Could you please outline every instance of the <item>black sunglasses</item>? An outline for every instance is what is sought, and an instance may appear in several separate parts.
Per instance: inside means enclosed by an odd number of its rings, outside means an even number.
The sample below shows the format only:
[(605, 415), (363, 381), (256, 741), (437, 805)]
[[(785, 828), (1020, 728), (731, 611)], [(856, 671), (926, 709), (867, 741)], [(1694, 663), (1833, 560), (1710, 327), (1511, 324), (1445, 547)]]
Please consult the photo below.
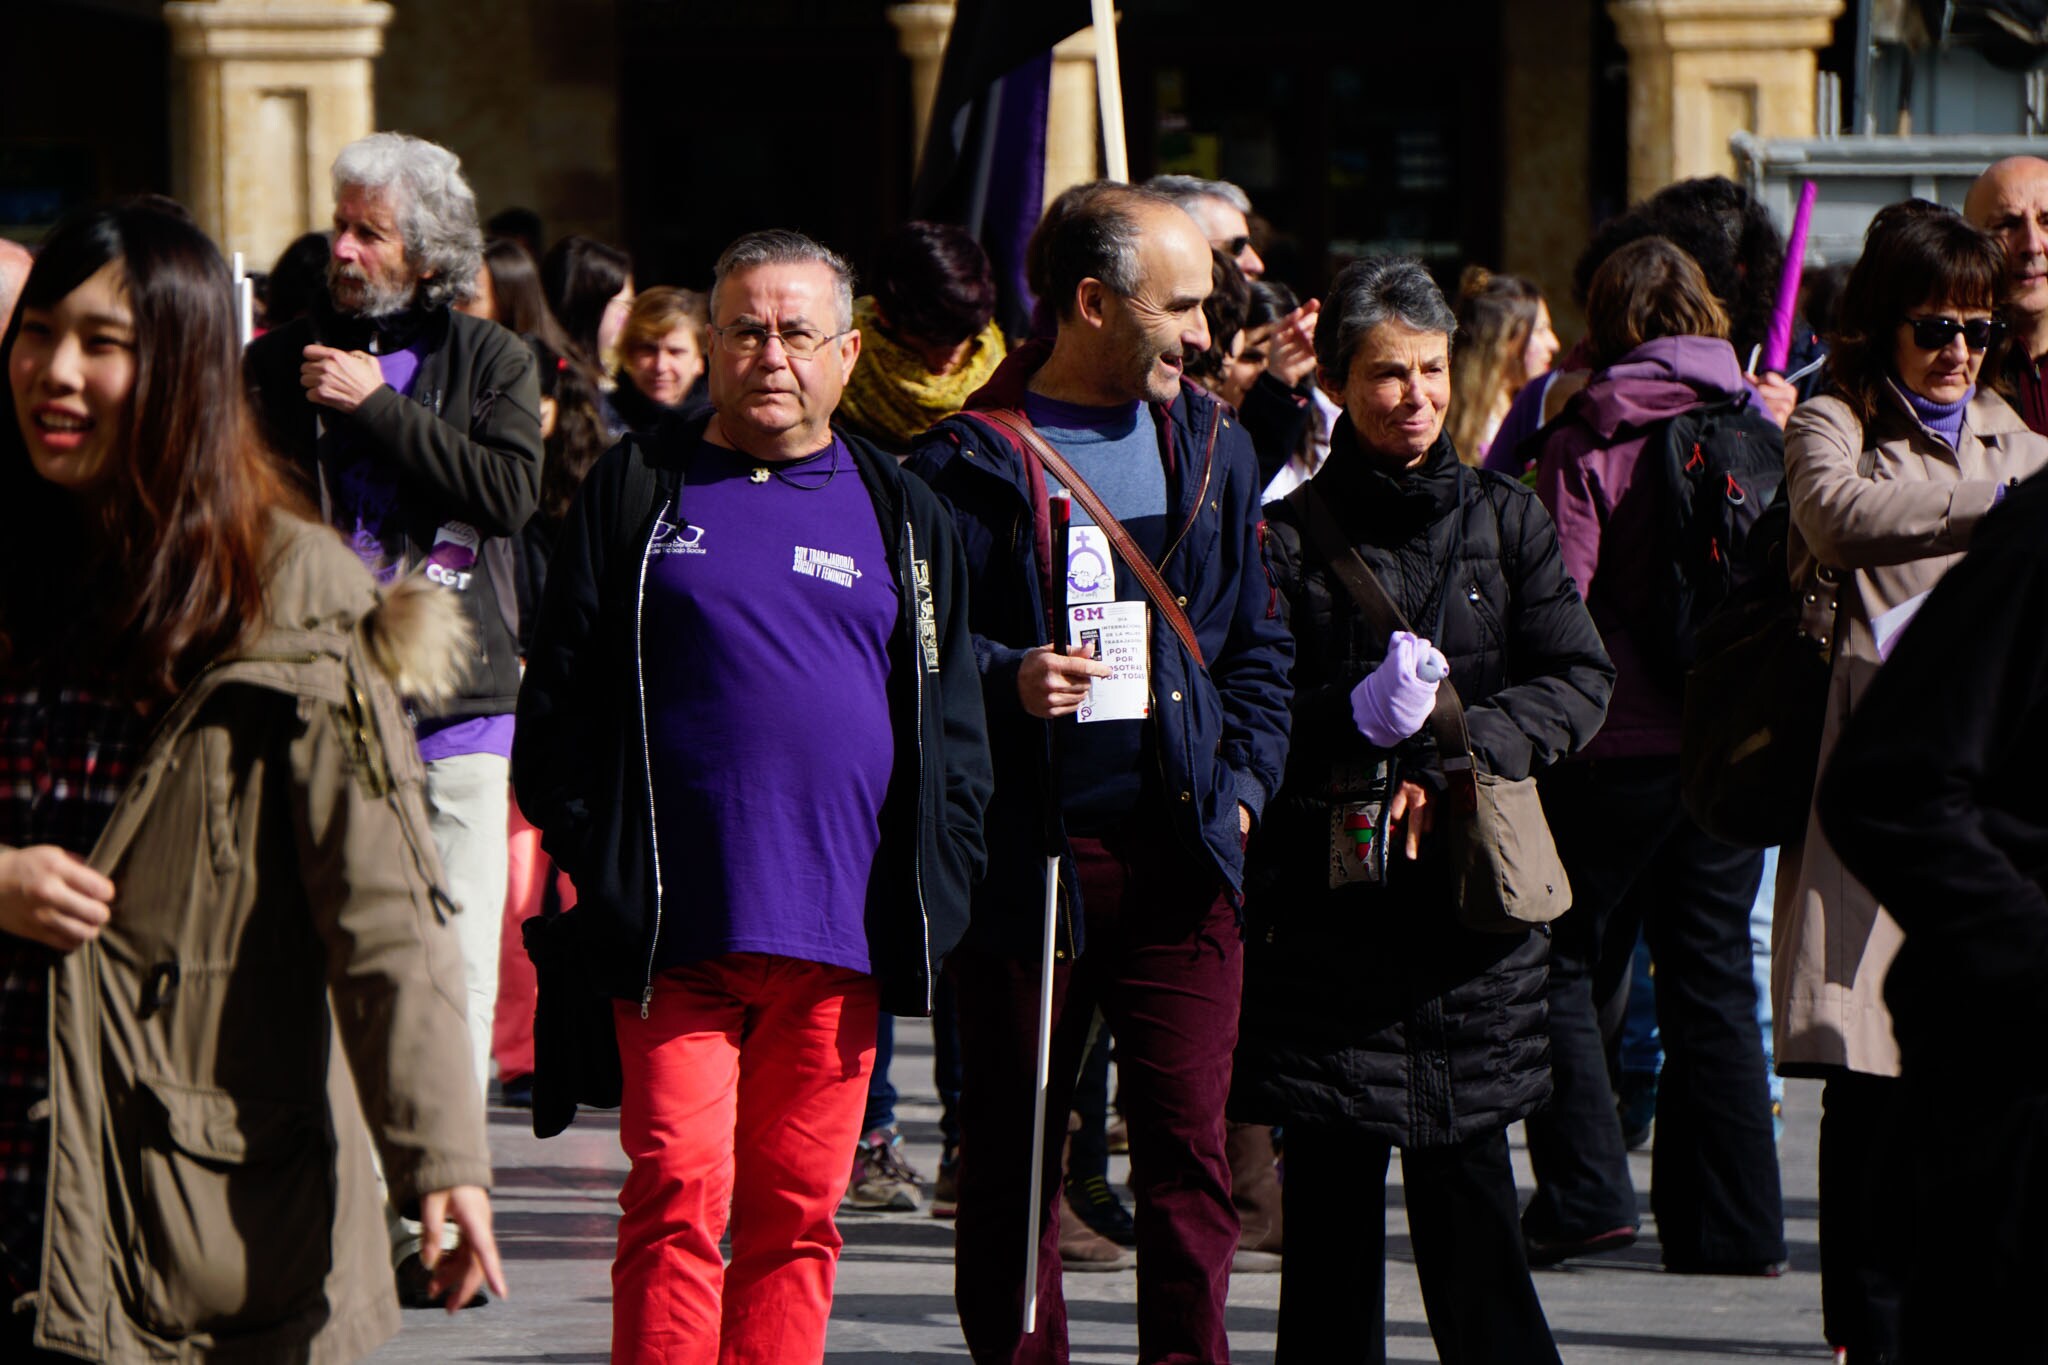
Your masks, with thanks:
[(1220, 248), (1225, 255), (1233, 259), (1241, 256), (1249, 245), (1251, 240), (1248, 235), (1240, 235), (1223, 242)]
[(1945, 349), (1954, 337), (1961, 334), (1969, 351), (1980, 352), (2002, 340), (2007, 329), (2003, 321), (1995, 319), (1972, 319), (1966, 322), (1946, 317), (1907, 318), (1903, 320), (1912, 327), (1914, 344), (1920, 349), (1935, 351)]

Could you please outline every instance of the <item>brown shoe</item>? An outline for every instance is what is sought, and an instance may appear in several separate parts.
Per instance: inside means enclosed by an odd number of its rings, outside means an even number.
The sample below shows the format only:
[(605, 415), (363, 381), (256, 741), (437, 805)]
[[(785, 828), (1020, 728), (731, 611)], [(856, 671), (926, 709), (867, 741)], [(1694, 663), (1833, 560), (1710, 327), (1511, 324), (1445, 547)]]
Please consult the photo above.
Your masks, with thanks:
[[(1246, 1252), (1279, 1253), (1283, 1245), (1282, 1196), (1271, 1127), (1230, 1123), (1226, 1132), (1226, 1157), (1230, 1165), (1233, 1202), (1241, 1224), (1239, 1247), (1240, 1257)], [(1241, 1261), (1239, 1269), (1254, 1270), (1253, 1264)]]
[(1102, 1272), (1125, 1270), (1135, 1265), (1135, 1255), (1092, 1230), (1074, 1209), (1063, 1191), (1058, 1205), (1059, 1231), (1058, 1247), (1064, 1270), (1080, 1272)]

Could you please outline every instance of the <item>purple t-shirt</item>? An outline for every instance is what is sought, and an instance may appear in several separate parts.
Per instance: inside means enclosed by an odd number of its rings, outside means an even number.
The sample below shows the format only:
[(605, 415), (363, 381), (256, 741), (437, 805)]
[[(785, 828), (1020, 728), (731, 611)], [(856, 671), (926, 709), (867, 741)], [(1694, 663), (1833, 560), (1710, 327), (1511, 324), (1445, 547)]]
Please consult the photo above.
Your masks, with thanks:
[[(387, 524), (398, 515), (399, 479), (384, 460), (380, 460), (345, 422), (333, 425), (337, 439), (332, 465), (334, 472), (329, 489), (333, 523), (381, 584), (388, 584), (396, 578), (400, 565), (388, 542)], [(409, 395), (424, 356), (424, 343), (376, 357), (386, 384), (402, 395)]]
[(416, 721), (415, 729), (420, 759), (429, 763), (456, 756), (486, 754), (510, 759), (515, 727), (515, 716), (507, 714)]
[(648, 548), (640, 620), (641, 667), (663, 910), (656, 961), (665, 968), (738, 951), (773, 954), (868, 972), (865, 907), (880, 838), (879, 816), (894, 767), (888, 649), (899, 616), (899, 596), (872, 501), (849, 452), (836, 438), (826, 451), (801, 463), (772, 466), (707, 441), (693, 453), (678, 503), (663, 510)]

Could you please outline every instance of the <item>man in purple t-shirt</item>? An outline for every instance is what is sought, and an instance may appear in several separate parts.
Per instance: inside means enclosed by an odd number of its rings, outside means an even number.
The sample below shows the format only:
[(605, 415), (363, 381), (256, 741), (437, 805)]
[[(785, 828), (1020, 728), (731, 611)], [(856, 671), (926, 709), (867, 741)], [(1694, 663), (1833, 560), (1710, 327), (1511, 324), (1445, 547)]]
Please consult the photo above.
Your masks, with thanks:
[[(735, 241), (716, 266), (707, 374), (712, 412), (681, 413), (607, 454), (592, 471), (553, 559), (521, 697), (514, 759), (520, 804), (579, 891), (571, 922), (583, 977), (614, 995), (622, 1144), (629, 1156), (614, 1274), (613, 1361), (650, 1365), (681, 1359), (817, 1361), (822, 1355), (840, 1239), (834, 1225), (875, 1062), (877, 1013), (929, 1014), (938, 964), (964, 930), (989, 784), (983, 709), (952, 522), (935, 496), (871, 443), (835, 432), (830, 420), (860, 349), (846, 264), (800, 234), (771, 230)], [(538, 1039), (537, 1107), (552, 1104), (551, 1049)], [(730, 1264), (718, 1245), (730, 1216)]]

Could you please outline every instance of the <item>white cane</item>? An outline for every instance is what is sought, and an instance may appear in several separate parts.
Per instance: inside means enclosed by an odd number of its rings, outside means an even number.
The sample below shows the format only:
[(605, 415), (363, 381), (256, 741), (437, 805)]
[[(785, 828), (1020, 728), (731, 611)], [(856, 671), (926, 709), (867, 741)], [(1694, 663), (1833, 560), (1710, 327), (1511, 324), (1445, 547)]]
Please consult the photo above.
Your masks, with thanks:
[[(1058, 784), (1055, 774), (1048, 773), (1046, 834), (1049, 851), (1045, 871), (1046, 895), (1042, 927), (1034, 1106), (1030, 1151), (1029, 1197), (1022, 1333), (1028, 1336), (1035, 1332), (1038, 1307), (1038, 1286), (1045, 1141), (1049, 1087), (1057, 912), (1060, 866), (1058, 847)], [(1065, 489), (1057, 489), (1048, 498), (1052, 584), (1058, 605), (1050, 648), (1054, 654), (1065, 654), (1065, 588), (1070, 499)]]
[(1026, 1336), (1035, 1333), (1038, 1305), (1038, 1267), (1040, 1251), (1041, 1205), (1044, 1176), (1043, 1150), (1047, 1119), (1054, 979), (1054, 959), (1059, 871), (1059, 855), (1049, 855), (1045, 873), (1047, 891), (1043, 925), (1036, 1059), (1036, 1088), (1031, 1149), (1030, 1198), (1025, 1276), (1025, 1299), (1022, 1330)]

